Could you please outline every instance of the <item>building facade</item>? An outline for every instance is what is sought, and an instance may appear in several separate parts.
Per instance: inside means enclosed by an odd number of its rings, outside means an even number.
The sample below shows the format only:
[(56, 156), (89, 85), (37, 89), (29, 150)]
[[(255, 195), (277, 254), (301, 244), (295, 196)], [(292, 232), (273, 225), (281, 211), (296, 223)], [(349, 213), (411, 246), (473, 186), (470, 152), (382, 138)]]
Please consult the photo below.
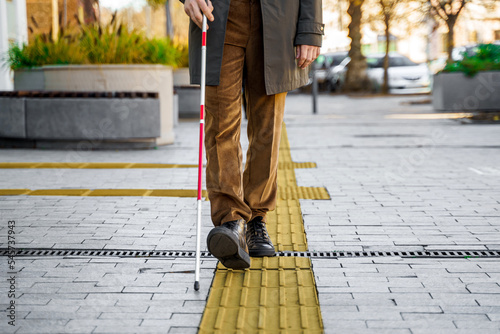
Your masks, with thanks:
[(5, 56), (11, 43), (16, 43), (20, 45), (27, 42), (28, 38), (27, 25), (26, 4), (25, 0), (0, 0), (0, 80), (0, 90), (13, 90), (13, 78), (12, 73), (3, 62)]

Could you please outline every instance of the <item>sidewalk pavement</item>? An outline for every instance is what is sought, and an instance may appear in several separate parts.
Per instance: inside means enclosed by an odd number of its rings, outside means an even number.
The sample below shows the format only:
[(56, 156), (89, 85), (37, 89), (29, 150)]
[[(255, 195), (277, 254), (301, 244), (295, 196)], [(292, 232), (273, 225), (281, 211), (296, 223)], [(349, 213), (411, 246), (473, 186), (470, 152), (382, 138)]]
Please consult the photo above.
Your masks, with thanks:
[[(428, 97), (411, 96), (362, 98), (322, 95), (319, 100), (319, 115), (312, 115), (310, 96), (289, 95), (285, 119), (292, 160), (296, 162), (315, 162), (318, 168), (295, 169), (298, 186), (326, 188), (332, 200), (299, 200), (309, 251), (381, 251), (500, 250), (500, 132), (497, 124), (463, 124), (457, 119), (436, 119), (430, 104), (408, 104), (409, 100), (424, 102)], [(201, 291), (193, 291), (194, 258), (182, 257), (163, 258), (96, 256), (33, 256), (16, 258), (16, 327), (9, 326), (6, 309), (8, 305), (7, 257), (1, 256), (0, 333), (197, 333), (218, 261), (212, 258), (202, 259)], [(393, 256), (374, 257), (357, 256), (332, 259), (312, 258), (312, 265), (325, 333), (498, 333), (500, 329), (500, 259), (495, 257), (473, 258), (417, 258)], [(192, 198), (123, 196), (0, 196), (0, 247), (7, 247), (8, 221), (15, 220), (16, 248), (171, 250), (195, 251), (196, 200)], [(196, 189), (197, 172), (196, 168), (154, 169), (0, 169), (0, 189)], [(0, 162), (100, 162), (197, 164), (198, 122), (189, 120), (176, 127), (176, 144), (145, 151), (83, 151), (8, 149), (0, 151)], [(203, 204), (203, 235), (210, 231), (209, 202)], [(242, 137), (244, 149), (248, 142)]]

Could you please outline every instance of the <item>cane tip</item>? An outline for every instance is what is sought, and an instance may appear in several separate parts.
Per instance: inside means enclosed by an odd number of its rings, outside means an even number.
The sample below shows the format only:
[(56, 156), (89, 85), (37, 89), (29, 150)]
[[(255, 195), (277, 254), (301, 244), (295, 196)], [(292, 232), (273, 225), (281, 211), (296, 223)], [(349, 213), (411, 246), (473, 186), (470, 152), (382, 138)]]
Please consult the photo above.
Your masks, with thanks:
[(194, 286), (195, 291), (199, 291), (200, 287), (200, 285), (199, 281), (195, 281)]

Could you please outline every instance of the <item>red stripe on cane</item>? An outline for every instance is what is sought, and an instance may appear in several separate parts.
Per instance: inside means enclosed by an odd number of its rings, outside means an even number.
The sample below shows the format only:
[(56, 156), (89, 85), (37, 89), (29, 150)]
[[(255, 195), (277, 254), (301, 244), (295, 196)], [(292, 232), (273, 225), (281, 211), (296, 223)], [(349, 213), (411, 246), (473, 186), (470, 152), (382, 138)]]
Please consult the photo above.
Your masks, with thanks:
[(206, 46), (206, 32), (202, 32), (202, 46)]
[(200, 120), (203, 120), (204, 118), (204, 105), (200, 105)]
[[(200, 149), (199, 156), (198, 176), (198, 200), (201, 200), (202, 196), (202, 179), (203, 153)], [(202, 147), (203, 141), (203, 136), (204, 130), (203, 123), (200, 123), (200, 147)]]

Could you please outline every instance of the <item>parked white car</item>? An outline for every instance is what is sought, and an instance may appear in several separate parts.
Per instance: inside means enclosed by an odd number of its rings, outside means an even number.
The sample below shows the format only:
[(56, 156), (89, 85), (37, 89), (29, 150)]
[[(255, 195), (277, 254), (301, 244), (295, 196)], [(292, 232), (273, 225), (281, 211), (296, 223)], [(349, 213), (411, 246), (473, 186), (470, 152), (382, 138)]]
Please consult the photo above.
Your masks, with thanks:
[[(389, 86), (391, 93), (426, 93), (431, 91), (431, 74), (426, 64), (417, 64), (399, 53), (391, 52), (389, 55)], [(367, 74), (372, 83), (373, 91), (380, 91), (383, 84), (383, 78), (384, 74), (383, 65), (385, 53), (367, 55), (366, 60), (368, 65)], [(331, 85), (338, 88), (344, 84), (347, 68), (350, 58), (346, 58), (342, 63), (331, 71)]]

